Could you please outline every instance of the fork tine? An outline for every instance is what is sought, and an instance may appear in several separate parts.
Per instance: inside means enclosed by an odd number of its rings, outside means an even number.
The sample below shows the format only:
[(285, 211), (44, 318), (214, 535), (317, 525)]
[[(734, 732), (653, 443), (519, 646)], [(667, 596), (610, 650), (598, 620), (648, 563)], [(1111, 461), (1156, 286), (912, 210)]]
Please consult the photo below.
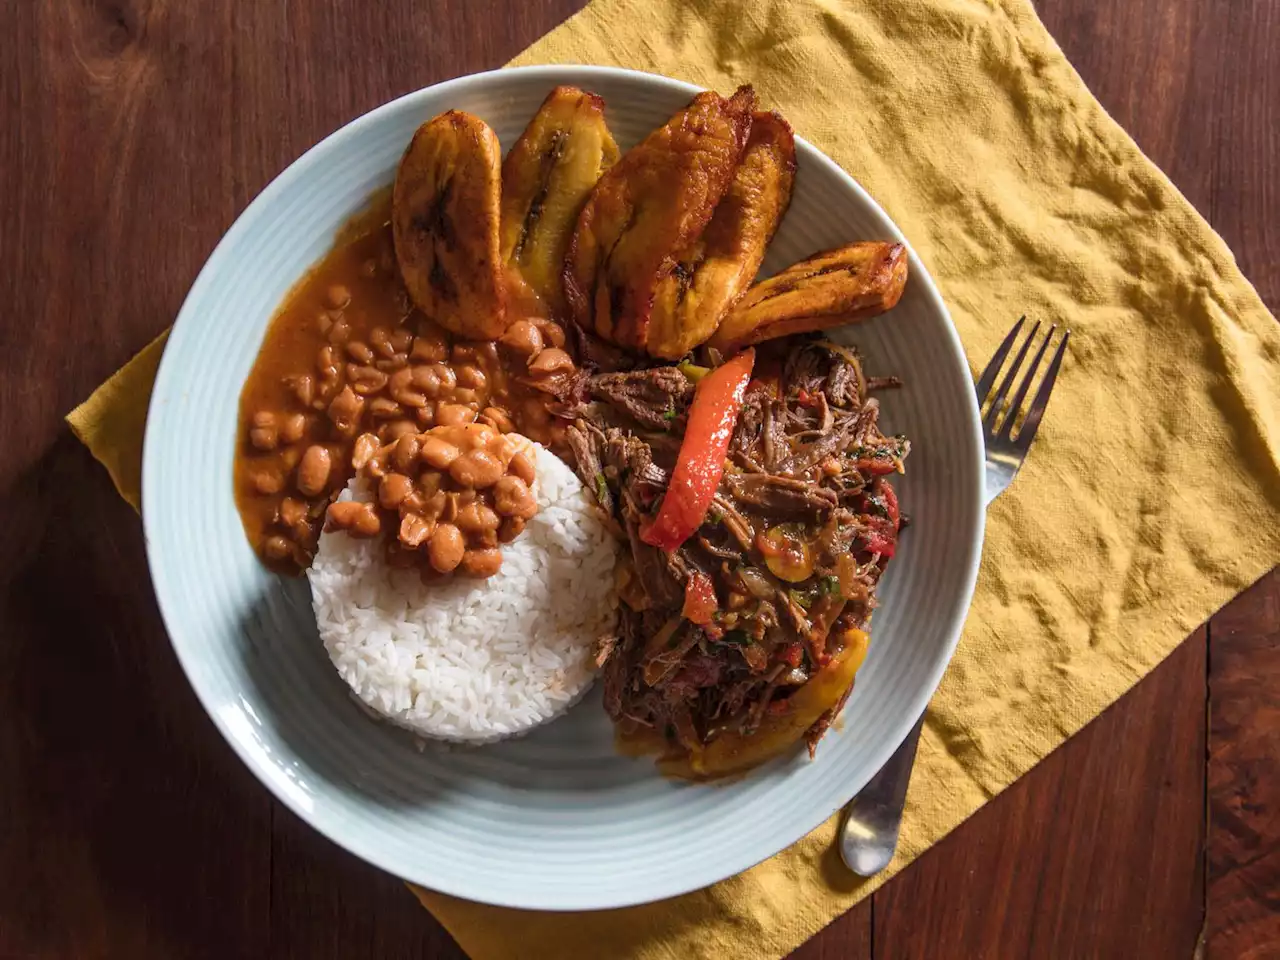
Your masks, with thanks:
[(984, 402), (993, 385), (1002, 365), (1026, 319), (1025, 315), (1020, 317), (999, 347), (982, 373), (976, 385), (976, 389), (979, 406)]
[(1043, 380), (1032, 403), (1029, 411), (1014, 443), (1024, 454), (1033, 440), (1048, 403), (1053, 386), (1064, 356), (1070, 335), (1070, 330), (1066, 330), (1050, 363)]
[(986, 431), (991, 431), (997, 418), (1005, 399), (1031, 344), (1034, 340), (1040, 325), (1038, 320), (1033, 326), (1027, 339), (1019, 350), (1001, 382), (989, 409), (983, 420), (983, 426)]
[(1056, 330), (1056, 323), (1049, 328), (1045, 338), (1034, 357), (1030, 366), (1026, 371), (1015, 395), (1008, 407), (1008, 413), (998, 432), (998, 438), (1005, 440), (1009, 440), (1015, 422), (1024, 399), (1029, 391), (1041, 362)]

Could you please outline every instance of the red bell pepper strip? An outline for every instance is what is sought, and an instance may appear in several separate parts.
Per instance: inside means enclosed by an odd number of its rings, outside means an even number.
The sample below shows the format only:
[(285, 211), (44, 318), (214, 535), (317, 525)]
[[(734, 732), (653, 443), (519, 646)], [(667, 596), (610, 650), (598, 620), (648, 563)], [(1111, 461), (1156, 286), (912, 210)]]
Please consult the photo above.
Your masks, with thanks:
[(686, 582), (682, 616), (691, 622), (700, 625), (711, 624), (714, 614), (718, 608), (718, 602), (711, 579), (703, 573), (695, 572), (689, 576)]
[(723, 472), (724, 460), (755, 360), (754, 350), (748, 347), (699, 381), (689, 413), (687, 425), (674, 469), (656, 519), (641, 528), (640, 535), (644, 542), (672, 553), (701, 526), (718, 487)]

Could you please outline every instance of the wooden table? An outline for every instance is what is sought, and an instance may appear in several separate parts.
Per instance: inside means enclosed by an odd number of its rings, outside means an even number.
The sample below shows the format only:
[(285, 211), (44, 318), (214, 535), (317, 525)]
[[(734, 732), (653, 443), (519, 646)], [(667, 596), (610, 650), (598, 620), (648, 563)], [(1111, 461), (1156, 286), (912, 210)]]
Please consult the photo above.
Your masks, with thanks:
[[(64, 413), (171, 321), (204, 258), (249, 199), (311, 143), (376, 104), (440, 79), (499, 65), (578, 8), (581, 0), (436, 0), (195, 3), (22, 0), (0, 10), (0, 273), (4, 287), (0, 334), (0, 713), (0, 957), (460, 957), (461, 951), (397, 881), (348, 856), (283, 810), (237, 761), (202, 713), (170, 653), (149, 587), (138, 520), (60, 422)], [(1200, 629), (1135, 690), (893, 882), (798, 950), (797, 958), (1188, 957), (1204, 942), (1211, 957), (1280, 957), (1280, 575), (1274, 572)], [(1225, 237), (1274, 313), (1280, 302), (1280, 5), (1270, 0), (1043, 0), (1041, 15), (1104, 104)]]

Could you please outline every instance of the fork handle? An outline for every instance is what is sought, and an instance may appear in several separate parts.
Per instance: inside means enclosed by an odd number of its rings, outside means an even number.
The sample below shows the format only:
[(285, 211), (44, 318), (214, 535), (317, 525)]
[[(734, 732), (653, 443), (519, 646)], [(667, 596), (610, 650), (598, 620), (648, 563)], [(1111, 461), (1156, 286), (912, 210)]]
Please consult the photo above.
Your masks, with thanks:
[(859, 876), (870, 877), (884, 869), (891, 861), (897, 845), (907, 789), (924, 720), (923, 712), (907, 736), (887, 762), (845, 807), (839, 831), (839, 842), (841, 857), (848, 867)]

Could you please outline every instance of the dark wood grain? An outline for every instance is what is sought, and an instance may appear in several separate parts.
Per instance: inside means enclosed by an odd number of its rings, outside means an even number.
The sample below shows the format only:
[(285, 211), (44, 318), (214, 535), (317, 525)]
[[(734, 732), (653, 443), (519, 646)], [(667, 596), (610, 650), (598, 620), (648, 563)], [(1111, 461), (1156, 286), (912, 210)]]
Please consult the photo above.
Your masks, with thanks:
[(817, 935), (809, 939), (791, 954), (788, 960), (869, 960), (873, 955), (873, 901), (869, 898), (859, 903), (829, 925)]
[[(455, 943), (393, 880), (332, 846), (272, 801), (222, 743), (186, 685), (165, 641), (147, 580), (138, 521), (61, 423), (61, 416), (170, 321), (201, 264), (241, 208), (313, 141), (376, 104), (436, 80), (498, 65), (582, 5), (582, 0), (305, 0), (193, 4), (162, 0), (29, 0), (0, 6), (0, 265), (0, 532), (0, 957), (462, 957)], [(794, 954), (801, 958), (1188, 956), (1203, 923), (1211, 957), (1278, 956), (1280, 802), (1276, 756), (1280, 577), (1273, 576), (1220, 614), (1188, 642), (1138, 688), (874, 897), (842, 917)], [(1273, 311), (1280, 305), (1280, 198), (1272, 158), (1280, 153), (1280, 7), (1270, 0), (1045, 0), (1039, 7), (1051, 30), (1099, 98), (1222, 233)]]
[(1209, 903), (1207, 934), (1210, 958), (1280, 956), (1280, 571), (1275, 572), (1213, 618), (1209, 668), (1210, 709), (1209, 723), (1207, 876)]

